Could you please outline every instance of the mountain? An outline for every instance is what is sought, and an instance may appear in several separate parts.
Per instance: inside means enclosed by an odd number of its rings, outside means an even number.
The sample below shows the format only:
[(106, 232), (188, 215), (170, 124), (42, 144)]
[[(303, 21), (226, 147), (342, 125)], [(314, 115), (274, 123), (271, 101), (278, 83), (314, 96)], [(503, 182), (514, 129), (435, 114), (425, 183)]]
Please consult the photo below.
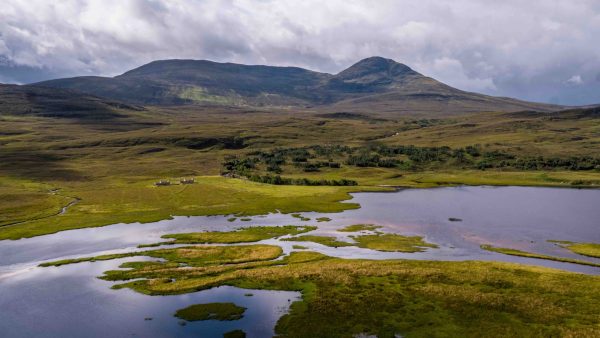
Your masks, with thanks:
[(68, 118), (91, 120), (103, 120), (124, 117), (123, 112), (143, 110), (143, 108), (117, 102), (70, 90), (27, 85), (23, 86), (0, 84), (0, 116), (5, 115), (21, 116), (23, 115), (45, 117)]
[(314, 107), (328, 109), (366, 112), (375, 110), (379, 111), (453, 113), (484, 111), (515, 111), (526, 110), (553, 111), (563, 107), (490, 96), (458, 90), (417, 72), (405, 65), (392, 60), (379, 57), (369, 57), (334, 75), (293, 67), (282, 67), (247, 65), (199, 60), (165, 60), (152, 62), (115, 77), (78, 77), (46, 81), (35, 84), (40, 86), (69, 89), (135, 104), (174, 105), (203, 103), (233, 105)]

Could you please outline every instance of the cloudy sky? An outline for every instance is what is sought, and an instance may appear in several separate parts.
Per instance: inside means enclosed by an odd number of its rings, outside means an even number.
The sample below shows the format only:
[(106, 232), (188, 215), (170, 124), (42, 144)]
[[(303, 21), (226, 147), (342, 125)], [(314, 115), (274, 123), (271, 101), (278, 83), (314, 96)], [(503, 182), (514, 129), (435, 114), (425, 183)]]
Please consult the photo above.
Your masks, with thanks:
[(461, 89), (538, 101), (567, 104), (585, 104), (600, 103), (600, 0), (507, 0), (503, 1), (469, 0), (372, 1), (334, 0), (299, 1), (263, 0), (58, 0), (3, 0), (0, 6), (0, 83), (28, 83), (52, 78), (83, 75), (113, 76), (156, 59), (181, 58), (203, 59), (251, 64), (292, 65), (335, 74), (362, 58), (377, 55), (395, 59), (422, 73)]

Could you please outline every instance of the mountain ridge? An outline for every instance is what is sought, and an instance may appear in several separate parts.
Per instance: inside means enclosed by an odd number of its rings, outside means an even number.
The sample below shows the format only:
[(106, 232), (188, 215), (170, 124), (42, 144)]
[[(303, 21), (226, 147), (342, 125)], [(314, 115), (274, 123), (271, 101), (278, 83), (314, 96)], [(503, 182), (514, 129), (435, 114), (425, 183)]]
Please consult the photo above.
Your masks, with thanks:
[(510, 98), (502, 98), (464, 91), (452, 87), (417, 72), (405, 64), (381, 57), (371, 57), (359, 61), (336, 74), (323, 73), (297, 67), (288, 67), (223, 63), (206, 60), (176, 59), (166, 60), (156, 60), (113, 77), (86, 76), (51, 80), (33, 84), (40, 86), (68, 89), (133, 104), (150, 105), (165, 105), (210, 104), (262, 106), (282, 106), (326, 109), (338, 107), (364, 112), (374, 109), (387, 111), (410, 112), (457, 113), (483, 111), (511, 111), (528, 110), (555, 111), (565, 107), (555, 105), (522, 101)]

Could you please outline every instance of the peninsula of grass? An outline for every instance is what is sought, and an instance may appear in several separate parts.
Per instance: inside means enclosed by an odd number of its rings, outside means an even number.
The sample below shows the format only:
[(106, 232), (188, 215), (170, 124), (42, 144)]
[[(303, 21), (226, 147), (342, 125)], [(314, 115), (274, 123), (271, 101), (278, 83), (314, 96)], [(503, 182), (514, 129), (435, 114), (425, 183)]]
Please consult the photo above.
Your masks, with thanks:
[[(43, 267), (58, 266), (85, 262), (91, 262), (116, 259), (128, 257), (143, 256), (169, 260), (170, 261), (187, 265), (200, 265), (204, 266), (209, 265), (241, 263), (271, 260), (277, 258), (282, 254), (282, 250), (279, 246), (255, 244), (256, 245), (226, 246), (193, 246), (170, 249), (163, 249), (97, 256), (62, 260), (44, 263), (38, 266)], [(154, 265), (157, 262), (147, 262), (142, 264)]]
[(423, 237), (417, 236), (404, 236), (396, 234), (389, 234), (377, 233), (379, 234), (369, 235), (351, 236), (356, 242), (358, 247), (380, 251), (393, 252), (404, 252), (408, 253), (421, 252), (426, 250), (426, 248), (438, 248), (437, 244), (429, 243), (423, 240)]
[(306, 235), (302, 235), (302, 236), (283, 238), (280, 240), (285, 241), (311, 242), (319, 243), (326, 246), (333, 247), (339, 247), (354, 246), (354, 244), (352, 243), (337, 240), (335, 237), (329, 236)]
[(169, 234), (161, 237), (165, 239), (174, 239), (174, 241), (167, 243), (178, 244), (207, 244), (212, 243), (227, 244), (251, 242), (255, 242), (267, 239), (280, 237), (286, 235), (295, 235), (311, 231), (318, 228), (314, 226), (295, 226), (287, 225), (285, 226), (263, 226), (242, 228), (235, 231), (225, 232), (203, 232), (193, 233)]
[(591, 257), (600, 258), (600, 244), (594, 243), (579, 243), (568, 241), (548, 240), (551, 242), (561, 246), (577, 254)]
[(356, 224), (354, 225), (350, 225), (338, 230), (338, 231), (343, 232), (351, 232), (370, 231), (375, 231), (383, 226), (381, 226), (371, 224)]
[(515, 249), (495, 247), (490, 245), (485, 244), (480, 246), (482, 249), (493, 252), (516, 256), (539, 259), (549, 260), (568, 263), (600, 267), (600, 263), (595, 263), (569, 258), (560, 257), (540, 254), (527, 252)]
[(56, 267), (64, 265), (80, 263), (85, 262), (90, 262), (110, 260), (123, 258), (128, 257), (138, 256), (139, 253), (133, 252), (131, 253), (113, 254), (103, 255), (91, 257), (87, 257), (61, 260), (48, 262), (39, 264), (40, 267), (47, 267), (54, 266)]
[[(128, 270), (107, 271), (101, 279), (124, 282), (114, 288), (129, 288), (148, 295), (182, 294), (224, 285), (253, 289), (302, 291), (302, 300), (292, 304), (289, 314), (279, 319), (275, 329), (278, 336), (293, 337), (348, 337), (362, 334), (390, 337), (397, 335), (409, 337), (449, 336), (456, 337), (550, 337), (554, 336), (585, 337), (597, 336), (600, 331), (600, 320), (597, 310), (600, 305), (600, 277), (566, 272), (553, 269), (498, 262), (450, 262), (403, 260), (363, 260), (334, 258), (312, 252), (293, 252), (282, 260), (247, 263), (236, 263), (208, 266), (201, 261), (189, 264), (195, 268), (179, 265), (179, 256), (167, 257), (165, 262), (144, 262), (123, 264)], [(203, 318), (216, 310), (203, 311)]]
[(207, 320), (230, 321), (241, 319), (246, 309), (245, 307), (240, 307), (233, 303), (207, 303), (205, 304), (196, 304), (177, 311), (174, 316), (187, 321), (203, 321)]

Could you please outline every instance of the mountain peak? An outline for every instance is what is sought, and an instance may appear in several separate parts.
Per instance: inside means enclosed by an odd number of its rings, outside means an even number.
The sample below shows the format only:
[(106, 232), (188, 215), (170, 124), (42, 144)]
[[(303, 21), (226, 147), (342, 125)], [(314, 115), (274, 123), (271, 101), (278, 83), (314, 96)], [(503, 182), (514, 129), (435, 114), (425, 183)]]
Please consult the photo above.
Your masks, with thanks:
[(353, 87), (357, 90), (372, 90), (376, 87), (386, 86), (395, 83), (404, 81), (409, 78), (422, 77), (422, 75), (416, 72), (407, 66), (391, 59), (375, 56), (361, 60), (334, 76), (332, 80), (333, 86)]

